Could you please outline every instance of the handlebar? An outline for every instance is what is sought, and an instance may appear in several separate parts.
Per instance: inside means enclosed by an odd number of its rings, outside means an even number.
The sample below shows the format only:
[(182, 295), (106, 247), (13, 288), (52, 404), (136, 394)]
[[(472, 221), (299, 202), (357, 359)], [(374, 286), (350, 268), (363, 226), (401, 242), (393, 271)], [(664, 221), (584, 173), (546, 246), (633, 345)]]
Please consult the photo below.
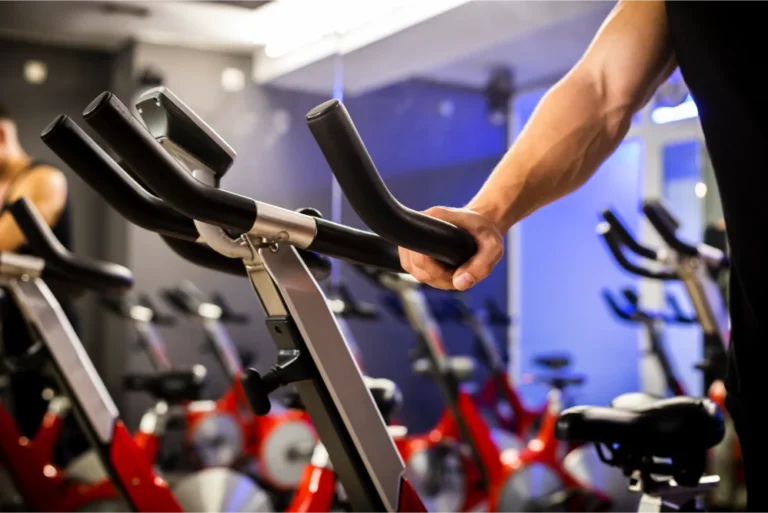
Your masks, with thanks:
[(375, 306), (358, 300), (354, 298), (351, 292), (345, 283), (341, 283), (330, 287), (328, 297), (329, 301), (339, 301), (342, 307), (336, 313), (342, 317), (366, 319), (378, 319), (379, 313)]
[[(90, 126), (99, 133), (132, 170), (161, 198), (184, 216), (238, 233), (253, 231), (257, 235), (264, 235), (263, 230), (267, 229), (273, 233), (291, 235), (292, 230), (301, 228), (302, 244), (292, 240), (289, 242), (300, 248), (362, 264), (374, 266), (394, 272), (403, 272), (396, 247), (376, 235), (318, 218), (268, 205), (240, 195), (205, 185), (190, 174), (166, 151), (112, 93), (104, 92), (85, 109), (84, 117)], [(151, 224), (144, 228), (157, 231)]]
[(647, 218), (664, 242), (676, 252), (689, 256), (697, 256), (699, 253), (696, 247), (684, 242), (677, 237), (676, 232), (679, 226), (679, 223), (667, 208), (658, 200), (646, 200), (643, 205), (642, 209)]
[(453, 267), (458, 267), (471, 258), (477, 251), (476, 242), (468, 233), (448, 223), (417, 212), (404, 206), (393, 197), (382, 180), (351, 119), (343, 104), (337, 100), (331, 100), (312, 109), (306, 116), (309, 128), (348, 200), (362, 220), (375, 232), (391, 243), (422, 253)]
[(130, 270), (118, 264), (97, 261), (74, 255), (58, 241), (50, 228), (34, 206), (31, 201), (24, 197), (7, 206), (23, 233), (29, 245), (35, 253), (46, 261), (46, 265), (59, 271), (56, 278), (66, 284), (81, 288), (109, 294), (118, 294), (127, 292), (133, 285), (133, 276)]
[(607, 289), (602, 289), (602, 295), (609, 307), (615, 315), (621, 319), (625, 320), (630, 321), (634, 320), (633, 315), (637, 309), (623, 308), (619, 305), (615, 297), (611, 291)]
[(247, 277), (247, 272), (242, 261), (224, 256), (205, 245), (173, 237), (162, 236), (161, 238), (172, 251), (182, 258), (190, 262), (205, 268), (229, 274), (240, 277)]
[(241, 233), (249, 231), (257, 218), (256, 204), (253, 200), (230, 192), (204, 185), (185, 170), (152, 136), (112, 92), (104, 92), (88, 105), (82, 115), (90, 127), (98, 133), (131, 168), (138, 173), (155, 192), (183, 214), (191, 218)]
[(622, 268), (632, 274), (652, 279), (661, 280), (673, 280), (677, 279), (677, 275), (673, 272), (669, 271), (655, 271), (643, 268), (629, 261), (624, 254), (622, 250), (622, 244), (619, 238), (615, 233), (612, 226), (607, 222), (603, 222), (598, 225), (597, 232), (605, 242), (610, 252), (614, 257)]
[(147, 191), (140, 185), (71, 119), (63, 115), (57, 117), (41, 134), (42, 141), (91, 187), (107, 200), (118, 212), (136, 225), (155, 232), (192, 241), (197, 239), (198, 235), (192, 220), (176, 212), (163, 201)]
[(695, 316), (688, 315), (684, 313), (676, 297), (672, 294), (667, 294), (666, 297), (667, 303), (671, 312), (670, 319), (674, 322), (681, 324), (693, 324), (697, 322), (697, 320)]
[(642, 244), (633, 237), (616, 212), (609, 208), (601, 211), (601, 216), (610, 226), (617, 240), (639, 256), (652, 260), (657, 260), (658, 256), (657, 251), (649, 247)]

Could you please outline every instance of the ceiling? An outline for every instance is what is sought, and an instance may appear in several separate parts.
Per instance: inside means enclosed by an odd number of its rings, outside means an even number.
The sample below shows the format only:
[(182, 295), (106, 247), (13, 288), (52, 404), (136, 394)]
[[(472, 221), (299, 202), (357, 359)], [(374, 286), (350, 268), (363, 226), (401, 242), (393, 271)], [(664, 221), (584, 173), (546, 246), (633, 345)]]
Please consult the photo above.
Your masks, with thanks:
[[(564, 72), (579, 58), (614, 2), (594, 0), (516, 1), (480, 0), (414, 0), (389, 20), (375, 20), (342, 36), (323, 36), (314, 42), (277, 57), (268, 57), (265, 48), (270, 39), (291, 31), (300, 36), (304, 28), (316, 28), (317, 19), (304, 16), (294, 24), (289, 20), (306, 11), (301, 2), (327, 16), (330, 2), (360, 10), (365, 0), (289, 0), (293, 7), (277, 15), (279, 5), (286, 1), (124, 1), (0, 1), (0, 36), (22, 38), (54, 43), (116, 50), (129, 40), (230, 52), (254, 56), (254, 81), (260, 83), (327, 94), (332, 89), (334, 73), (342, 53), (345, 90), (357, 94), (414, 76), (483, 88), (492, 69), (503, 66), (513, 69), (518, 85), (549, 81)], [(409, 9), (411, 17), (407, 20), (403, 12)]]

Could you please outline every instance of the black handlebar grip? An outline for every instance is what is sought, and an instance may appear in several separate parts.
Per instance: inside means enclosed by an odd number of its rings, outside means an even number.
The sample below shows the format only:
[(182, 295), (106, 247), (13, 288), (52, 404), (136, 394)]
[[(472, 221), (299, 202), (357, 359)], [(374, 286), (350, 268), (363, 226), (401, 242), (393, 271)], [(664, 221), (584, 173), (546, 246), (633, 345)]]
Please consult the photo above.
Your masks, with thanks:
[(321, 218), (316, 218), (316, 235), (312, 242), (306, 249), (312, 251), (335, 258), (343, 259), (348, 262), (371, 266), (394, 273), (404, 273), (400, 261), (397, 246), (377, 235), (369, 232), (338, 224)]
[(187, 172), (152, 136), (115, 95), (109, 92), (104, 92), (88, 105), (83, 113), (84, 119), (149, 186), (155, 193), (185, 215), (203, 222), (240, 232), (248, 232), (252, 227), (257, 215), (255, 202), (243, 196), (204, 185)]
[(622, 289), (622, 293), (626, 300), (632, 305), (639, 308), (640, 302), (639, 296), (634, 288), (626, 287)]
[(598, 227), (598, 233), (605, 242), (610, 252), (622, 268), (632, 274), (652, 279), (663, 280), (672, 280), (677, 279), (677, 275), (671, 272), (649, 270), (634, 264), (627, 259), (622, 250), (619, 238), (615, 236), (611, 226), (607, 223), (601, 223)]
[(35, 253), (46, 261), (46, 265), (58, 270), (57, 277), (61, 278), (66, 277), (65, 283), (70, 283), (78, 287), (105, 293), (111, 293), (121, 294), (129, 290), (133, 284), (133, 276), (130, 270), (120, 265), (106, 262), (100, 262), (76, 256), (71, 253), (58, 241), (50, 228), (31, 202), (24, 197), (7, 206), (23, 233), (29, 245)]
[(642, 257), (653, 260), (658, 259), (656, 251), (641, 244), (634, 238), (616, 213), (611, 209), (606, 209), (601, 212), (602, 218), (609, 224), (615, 236), (629, 249)]
[(163, 201), (147, 191), (139, 184), (72, 120), (64, 115), (58, 117), (42, 132), (41, 137), (45, 144), (65, 162), (71, 169), (104, 198), (122, 215), (133, 223), (146, 229), (167, 235), (194, 241), (199, 237), (192, 220), (178, 213)]
[(699, 252), (697, 248), (680, 240), (675, 233), (679, 224), (672, 214), (663, 205), (659, 200), (648, 200), (644, 202), (642, 209), (647, 218), (659, 235), (670, 248), (679, 253), (690, 256), (697, 256)]
[(397, 201), (386, 187), (343, 104), (337, 100), (331, 100), (316, 107), (307, 114), (307, 124), (348, 200), (362, 220), (373, 230), (391, 243), (422, 253), (453, 267), (461, 266), (477, 252), (476, 241), (466, 232), (450, 224), (407, 208)]
[(175, 253), (182, 258), (186, 260), (202, 267), (221, 272), (241, 277), (247, 277), (247, 272), (242, 261), (224, 256), (205, 245), (176, 238), (163, 236), (162, 239), (170, 248)]

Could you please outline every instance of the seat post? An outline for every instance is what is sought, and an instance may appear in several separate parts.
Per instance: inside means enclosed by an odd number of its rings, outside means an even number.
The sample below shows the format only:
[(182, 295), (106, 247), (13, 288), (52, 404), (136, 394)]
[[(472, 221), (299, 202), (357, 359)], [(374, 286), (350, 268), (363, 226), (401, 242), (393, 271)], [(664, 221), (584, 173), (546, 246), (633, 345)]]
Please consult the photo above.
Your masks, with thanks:
[(643, 513), (688, 511), (693, 512), (702, 512), (706, 511), (703, 501), (705, 493), (716, 488), (720, 480), (719, 476), (713, 475), (706, 475), (701, 477), (697, 486), (691, 487), (679, 485), (672, 479), (661, 481), (656, 480), (637, 470), (630, 480), (629, 490), (643, 494), (639, 504), (638, 511)]

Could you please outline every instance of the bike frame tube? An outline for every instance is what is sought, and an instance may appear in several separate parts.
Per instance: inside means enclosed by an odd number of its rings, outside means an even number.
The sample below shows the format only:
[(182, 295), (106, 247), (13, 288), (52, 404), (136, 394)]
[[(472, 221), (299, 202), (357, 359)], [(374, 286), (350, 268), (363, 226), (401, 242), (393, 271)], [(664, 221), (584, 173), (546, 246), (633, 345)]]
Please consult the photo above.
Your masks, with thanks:
[[(40, 278), (21, 273), (10, 276), (3, 273), (3, 283), (21, 310), (31, 329), (35, 330), (45, 344), (62, 385), (72, 399), (73, 411), (83, 423), (86, 432), (121, 495), (137, 511), (182, 511), (165, 482), (155, 475), (151, 465), (143, 456), (141, 451), (126, 428), (119, 419), (117, 409), (75, 332), (49, 288)], [(2, 258), (8, 258), (9, 254), (3, 254)]]
[[(388, 432), (385, 424), (363, 380), (359, 369), (340, 331), (334, 315), (328, 307), (325, 296), (293, 247), (285, 245), (258, 248), (254, 245), (260, 261), (246, 264), (250, 279), (268, 315), (267, 323), (280, 352), (292, 353), (296, 351), (310, 359), (318, 374), (314, 378), (298, 382), (296, 388), (313, 422), (321, 440), (335, 462), (334, 469), (353, 509), (360, 511), (398, 511), (404, 464)], [(295, 328), (292, 334), (285, 332), (292, 323)]]

